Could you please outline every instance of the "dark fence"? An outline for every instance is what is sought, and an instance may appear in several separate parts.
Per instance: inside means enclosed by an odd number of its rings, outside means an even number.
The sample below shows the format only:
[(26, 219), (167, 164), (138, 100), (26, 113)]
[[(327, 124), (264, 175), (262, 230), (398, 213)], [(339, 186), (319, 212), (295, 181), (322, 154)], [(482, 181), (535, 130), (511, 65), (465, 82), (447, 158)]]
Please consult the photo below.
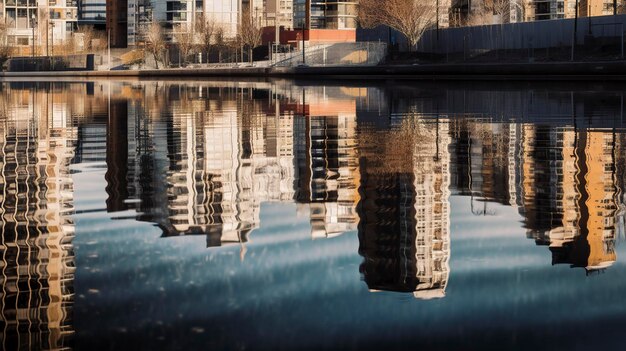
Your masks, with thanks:
[(15, 57), (8, 60), (7, 65), (7, 70), (10, 72), (25, 72), (48, 71), (93, 71), (95, 66), (94, 54), (84, 54), (82, 55), (52, 56), (22, 57)]
[[(444, 54), (478, 51), (501, 50), (538, 49), (584, 45), (594, 42), (610, 42), (618, 47), (621, 54), (626, 26), (626, 15), (586, 17), (575, 19), (548, 20), (518, 23), (466, 27), (450, 28), (427, 31), (417, 45), (417, 51)], [(574, 29), (576, 25), (576, 36), (574, 36)]]

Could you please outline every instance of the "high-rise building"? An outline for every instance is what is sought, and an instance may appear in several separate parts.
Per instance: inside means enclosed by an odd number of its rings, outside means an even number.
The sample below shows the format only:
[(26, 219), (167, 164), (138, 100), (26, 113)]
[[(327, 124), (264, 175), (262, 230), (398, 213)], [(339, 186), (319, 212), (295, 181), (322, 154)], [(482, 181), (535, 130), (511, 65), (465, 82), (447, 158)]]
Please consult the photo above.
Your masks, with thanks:
[(71, 38), (71, 33), (75, 31), (77, 27), (78, 15), (78, 5), (77, 0), (58, 1), (50, 0), (25, 0), (21, 1), (9, 0), (1, 0), (2, 10), (2, 15), (8, 28), (8, 38), (9, 44), (29, 48), (34, 46), (35, 53), (44, 53), (44, 47), (52, 45), (60, 45)]
[(256, 23), (261, 27), (274, 26), (275, 25), (289, 29), (293, 28), (293, 0), (243, 0), (242, 5), (243, 11), (247, 11), (254, 18)]
[(212, 21), (217, 26), (223, 28), (225, 37), (231, 38), (236, 35), (242, 7), (240, 0), (124, 0), (117, 4), (114, 0), (109, 0), (111, 11), (121, 11), (117, 23), (114, 19), (108, 18), (106, 23), (117, 24), (120, 38), (123, 32), (126, 32), (128, 46), (143, 45), (143, 34), (150, 24), (155, 21), (162, 25), (166, 39), (172, 41), (176, 31), (193, 31), (196, 21), (206, 18)]
[(242, 6), (241, 0), (204, 0), (202, 10), (204, 15), (212, 20), (224, 29), (224, 33), (226, 37), (234, 37), (237, 32), (237, 28), (240, 21)]
[(439, 17), (440, 15), (440, 23), (449, 23), (444, 17), (448, 17), (452, 23), (451, 26), (474, 25), (483, 25), (509, 23), (524, 22), (524, 15), (528, 16), (528, 12), (524, 7), (524, 3), (528, 0), (452, 0), (440, 2)]
[(343, 0), (293, 0), (293, 7), (294, 15), (293, 20), (295, 28), (319, 29), (356, 29), (357, 25), (357, 1)]
[(534, 20), (547, 20), (569, 18), (573, 18), (575, 15), (575, 8), (576, 0), (531, 0), (529, 6), (531, 10), (527, 12), (527, 19), (531, 21)]
[(188, 32), (194, 30), (193, 26), (195, 18), (202, 10), (202, 1), (190, 0), (152, 0), (151, 3), (152, 16), (151, 20), (159, 22), (163, 26), (166, 39), (171, 41), (173, 38), (173, 33), (179, 31)]
[(130, 20), (131, 12), (132, 10), (133, 15), (138, 7), (138, 3), (145, 0), (106, 0), (106, 29), (110, 34), (111, 42), (111, 46), (117, 48), (125, 48), (132, 41), (134, 42), (137, 33), (137, 29), (135, 26), (135, 22), (132, 22), (132, 28)]
[(579, 14), (581, 17), (604, 16), (609, 15), (613, 15), (613, 0), (581, 0), (579, 3)]
[(78, 25), (90, 25), (94, 26), (98, 28), (103, 28), (106, 24), (106, 0), (79, 0), (78, 15)]

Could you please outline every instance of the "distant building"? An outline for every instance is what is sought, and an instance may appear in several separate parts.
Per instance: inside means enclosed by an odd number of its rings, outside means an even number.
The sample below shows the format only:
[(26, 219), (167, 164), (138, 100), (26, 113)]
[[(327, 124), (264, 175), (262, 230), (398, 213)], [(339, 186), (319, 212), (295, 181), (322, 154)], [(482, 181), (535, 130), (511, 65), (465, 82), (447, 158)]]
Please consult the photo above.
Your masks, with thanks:
[(238, 24), (240, 23), (240, 17), (242, 9), (242, 5), (241, 0), (204, 0), (202, 9), (204, 16), (206, 16), (215, 22), (215, 23), (223, 28), (225, 36), (231, 38), (236, 36)]
[(613, 15), (613, 0), (580, 0), (579, 5), (579, 14), (581, 17), (604, 16), (609, 15)]
[(76, 0), (59, 1), (43, 0), (25, 0), (21, 1), (9, 0), (0, 0), (1, 8), (1, 13), (8, 28), (8, 40), (10, 45), (22, 47), (22, 54), (32, 54), (32, 50), (27, 50), (35, 45), (35, 54), (44, 54), (45, 46), (60, 45), (70, 38), (72, 33), (76, 30), (78, 18), (78, 4)]
[(549, 20), (556, 19), (573, 18), (575, 15), (575, 0), (531, 0), (529, 4), (530, 9), (527, 12), (527, 20), (531, 21), (536, 20)]
[(135, 13), (139, 2), (144, 2), (144, 0), (106, 0), (106, 30), (110, 33), (111, 43), (111, 47), (118, 48), (124, 48), (132, 41), (134, 42), (136, 34), (136, 29), (134, 26), (135, 22), (132, 22), (133, 27), (128, 27), (131, 25), (130, 16)]
[(90, 25), (95, 27), (99, 29), (104, 29), (106, 22), (106, 0), (79, 0), (78, 15), (78, 25)]
[(293, 17), (294, 28), (318, 29), (350, 29), (354, 30), (357, 26), (357, 7), (358, 1), (340, 0), (293, 0), (294, 19)]
[[(450, 26), (455, 27), (468, 25), (495, 24), (523, 22), (525, 20), (524, 15), (529, 15), (524, 3), (530, 0), (452, 0), (447, 4), (449, 7), (449, 12), (444, 13), (449, 14)], [(441, 15), (442, 9), (439, 10)]]
[(248, 11), (255, 20), (257, 24), (263, 27), (274, 26), (282, 27), (286, 29), (290, 29), (293, 28), (293, 0), (243, 0), (243, 10)]

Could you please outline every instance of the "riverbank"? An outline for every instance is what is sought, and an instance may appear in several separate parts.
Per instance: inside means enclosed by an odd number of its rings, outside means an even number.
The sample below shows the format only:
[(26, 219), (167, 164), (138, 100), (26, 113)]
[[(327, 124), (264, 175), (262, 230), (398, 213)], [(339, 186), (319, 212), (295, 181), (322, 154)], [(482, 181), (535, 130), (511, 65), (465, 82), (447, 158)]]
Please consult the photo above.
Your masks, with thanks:
[(602, 80), (626, 80), (626, 61), (601, 61), (597, 62), (543, 62), (521, 63), (469, 63), (359, 66), (293, 67), (289, 68), (277, 67), (198, 68), (183, 68), (151, 70), (82, 71), (38, 72), (1, 72), (0, 78), (31, 77), (35, 78), (74, 77), (126, 78), (159, 77), (262, 77), (344, 79), (455, 79), (498, 80), (504, 79), (533, 80), (589, 79)]

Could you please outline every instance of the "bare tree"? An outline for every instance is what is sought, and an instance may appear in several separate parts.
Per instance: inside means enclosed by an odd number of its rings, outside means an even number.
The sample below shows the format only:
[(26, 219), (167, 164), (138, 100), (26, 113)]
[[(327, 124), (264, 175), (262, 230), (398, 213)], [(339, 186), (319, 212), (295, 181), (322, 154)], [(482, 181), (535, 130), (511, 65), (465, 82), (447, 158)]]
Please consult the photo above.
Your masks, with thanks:
[(225, 37), (224, 28), (221, 26), (216, 26), (215, 31), (215, 45), (217, 46), (218, 50), (218, 62), (221, 63), (222, 59), (222, 49), (224, 48), (225, 44)]
[(617, 4), (616, 10), (617, 14), (626, 14), (626, 1), (622, 0), (619, 0)]
[(505, 24), (505, 15), (510, 14), (511, 4), (511, 0), (484, 0), (479, 8), (473, 12), (468, 21), (468, 24), (473, 25), (480, 25), (501, 24)]
[(359, 4), (359, 20), (362, 26), (367, 27), (374, 27), (380, 25), (384, 25), (392, 28), (403, 34), (409, 42), (411, 49), (415, 48), (417, 43), (425, 31), (433, 25), (436, 19), (436, 2), (428, 0), (386, 0), (384, 4), (377, 0), (361, 0)]
[(208, 59), (210, 52), (211, 47), (215, 40), (214, 35), (215, 37), (218, 28), (213, 20), (210, 17), (202, 15), (196, 22), (195, 25), (195, 32), (197, 39), (198, 45), (201, 53), (207, 57), (207, 63), (209, 62)]
[(492, 24), (493, 16), (492, 12), (487, 10), (485, 6), (481, 5), (473, 9), (471, 14), (467, 18), (465, 25), (472, 26), (480, 26), (490, 24)]
[(194, 34), (189, 29), (186, 25), (181, 24), (175, 27), (174, 35), (174, 39), (178, 47), (180, 55), (182, 59), (182, 65), (186, 64), (188, 56), (192, 53), (194, 46)]
[(0, 23), (0, 66), (1, 66), (10, 58), (12, 49), (11, 48), (8, 41), (8, 27), (5, 23)]
[(107, 47), (107, 40), (105, 32), (97, 30), (90, 26), (83, 26), (75, 33), (82, 42), (82, 51), (87, 52), (91, 52), (103, 50)]
[(61, 54), (62, 55), (72, 55), (76, 53), (77, 51), (76, 38), (77, 40), (75, 33), (70, 34), (67, 38), (63, 40), (62, 39), (60, 44), (55, 47), (56, 52)]
[(92, 26), (83, 26), (80, 30), (76, 32), (76, 34), (82, 36), (82, 49), (83, 51), (88, 52), (92, 50), (92, 45), (96, 34)]
[(486, 0), (487, 7), (493, 14), (493, 15), (497, 16), (498, 21), (499, 24), (503, 24), (510, 21), (509, 20), (511, 9), (511, 0)]
[(240, 43), (248, 48), (249, 57), (249, 61), (253, 63), (253, 49), (262, 44), (262, 33), (261, 28), (258, 23), (254, 17), (250, 15), (250, 13), (247, 9), (242, 15), (241, 22), (238, 27), (238, 39)]
[(155, 61), (156, 68), (159, 69), (159, 62), (163, 62), (163, 55), (166, 48), (166, 43), (164, 35), (160, 24), (156, 22), (152, 22), (147, 28), (144, 37), (145, 39), (146, 49), (148, 53), (152, 54)]

